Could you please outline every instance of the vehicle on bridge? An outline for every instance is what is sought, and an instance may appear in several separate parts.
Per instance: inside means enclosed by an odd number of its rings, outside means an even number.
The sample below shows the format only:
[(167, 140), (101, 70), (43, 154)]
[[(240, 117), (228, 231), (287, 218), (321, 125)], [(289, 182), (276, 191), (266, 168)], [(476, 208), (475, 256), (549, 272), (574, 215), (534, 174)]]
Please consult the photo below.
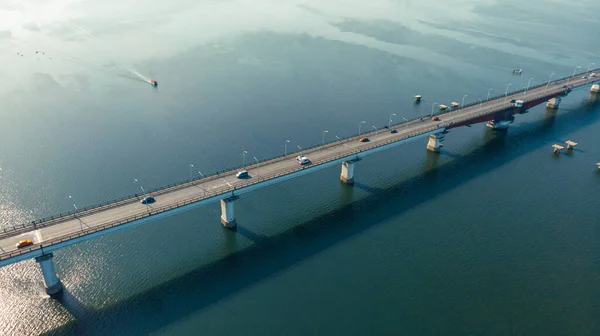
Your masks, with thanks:
[(240, 171), (236, 174), (236, 176), (239, 180), (240, 179), (248, 178), (249, 176), (248, 171), (244, 170)]
[(302, 155), (301, 155), (297, 157), (298, 162), (302, 165), (309, 164), (312, 162), (306, 157)]
[(393, 129), (389, 132), (395, 134), (395, 133), (399, 132), (395, 129)]
[(20, 240), (16, 245), (17, 248), (22, 248), (33, 244), (33, 241), (31, 240)]
[(437, 116), (435, 116), (431, 118), (431, 120), (436, 121), (440, 121), (440, 118)]
[(141, 201), (142, 204), (150, 204), (155, 202), (155, 199), (151, 196), (148, 196), (144, 197)]
[(361, 142), (368, 142), (369, 140), (369, 138), (367, 137), (362, 137), (358, 140)]

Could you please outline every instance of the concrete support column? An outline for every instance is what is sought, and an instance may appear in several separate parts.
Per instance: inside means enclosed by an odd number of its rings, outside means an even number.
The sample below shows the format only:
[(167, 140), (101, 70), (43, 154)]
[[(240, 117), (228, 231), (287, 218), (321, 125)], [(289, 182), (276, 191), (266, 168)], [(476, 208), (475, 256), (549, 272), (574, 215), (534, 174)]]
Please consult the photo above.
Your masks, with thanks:
[(343, 162), (342, 163), (342, 168), (341, 172), (340, 179), (343, 183), (350, 184), (350, 185), (354, 184), (354, 169), (355, 161), (345, 161)]
[(36, 257), (35, 260), (39, 264), (42, 271), (46, 293), (51, 296), (56, 294), (60, 292), (63, 288), (62, 284), (56, 273), (53, 261), (53, 254), (49, 253), (44, 255), (40, 257)]
[(237, 224), (236, 224), (234, 208), (235, 200), (240, 197), (234, 196), (229, 198), (221, 200), (221, 209), (222, 213), (221, 218), (221, 222), (224, 227), (231, 229), (235, 229)]
[(429, 136), (429, 140), (427, 146), (427, 150), (434, 152), (440, 152), (440, 148), (444, 146), (441, 142), (444, 136), (441, 134), (433, 134)]
[(485, 125), (488, 127), (494, 129), (508, 129), (510, 122), (509, 120), (493, 120), (495, 121), (490, 121)]
[(590, 92), (595, 93), (599, 93), (600, 91), (600, 84), (593, 84), (590, 90)]
[(547, 101), (546, 106), (548, 108), (554, 109), (558, 109), (559, 107), (560, 101), (561, 103), (561, 98), (553, 98)]

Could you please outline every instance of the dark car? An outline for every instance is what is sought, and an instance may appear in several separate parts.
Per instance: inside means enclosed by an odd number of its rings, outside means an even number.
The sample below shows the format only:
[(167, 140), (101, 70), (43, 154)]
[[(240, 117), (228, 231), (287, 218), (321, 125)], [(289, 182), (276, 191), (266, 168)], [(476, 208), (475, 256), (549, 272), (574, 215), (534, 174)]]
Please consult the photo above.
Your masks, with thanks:
[(155, 202), (155, 199), (151, 196), (148, 196), (144, 197), (141, 201), (142, 204), (150, 204)]
[(361, 142), (368, 142), (369, 140), (369, 138), (367, 137), (362, 137), (358, 140)]
[(399, 132), (395, 129), (393, 129), (389, 132), (392, 133), (396, 133)]

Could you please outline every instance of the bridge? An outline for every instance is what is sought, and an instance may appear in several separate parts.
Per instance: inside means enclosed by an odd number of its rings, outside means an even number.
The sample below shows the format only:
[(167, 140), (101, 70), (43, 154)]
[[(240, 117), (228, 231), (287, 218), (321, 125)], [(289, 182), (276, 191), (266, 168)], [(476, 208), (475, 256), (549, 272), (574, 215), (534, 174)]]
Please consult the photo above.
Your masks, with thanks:
[[(243, 167), (149, 191), (143, 195), (134, 195), (72, 212), (13, 226), (0, 232), (0, 267), (34, 258), (41, 267), (46, 291), (50, 296), (62, 291), (62, 284), (56, 273), (53, 260), (53, 252), (72, 245), (117, 231), (133, 227), (192, 209), (209, 203), (220, 202), (222, 226), (232, 229), (236, 228), (235, 213), (235, 202), (239, 197), (256, 189), (268, 186), (336, 165), (341, 165), (340, 179), (343, 183), (354, 184), (355, 164), (368, 155), (420, 139), (427, 139), (427, 150), (439, 152), (444, 136), (453, 128), (484, 122), (491, 128), (506, 128), (517, 114), (526, 113), (528, 109), (547, 101), (548, 108), (558, 108), (561, 99), (575, 88), (592, 84), (590, 91), (599, 92), (598, 77), (585, 76), (600, 69), (596, 69), (522, 90), (512, 92), (480, 102), (458, 107), (448, 111), (442, 111), (432, 106), (432, 115), (413, 119), (379, 130), (360, 134), (360, 125), (358, 135), (324, 144), (315, 147)], [(312, 160), (309, 164), (302, 165), (295, 159), (299, 153)], [(142, 204), (139, 199), (150, 194), (157, 200), (151, 204)], [(20, 248), (15, 244), (22, 239), (32, 240), (33, 244)], [(248, 178), (238, 179), (235, 174), (242, 169), (248, 170)], [(370, 141), (360, 142), (360, 137), (368, 137)]]

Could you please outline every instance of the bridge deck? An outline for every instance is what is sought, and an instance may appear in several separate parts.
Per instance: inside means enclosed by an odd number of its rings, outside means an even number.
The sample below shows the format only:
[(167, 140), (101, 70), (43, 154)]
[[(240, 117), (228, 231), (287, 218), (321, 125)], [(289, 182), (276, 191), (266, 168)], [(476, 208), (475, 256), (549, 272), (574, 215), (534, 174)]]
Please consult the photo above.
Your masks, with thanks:
[[(234, 192), (241, 192), (245, 189), (258, 187), (280, 181), (282, 176), (296, 176), (301, 171), (322, 166), (359, 155), (364, 156), (388, 145), (422, 137), (471, 120), (511, 108), (510, 99), (520, 99), (526, 102), (533, 102), (545, 97), (553, 97), (563, 94), (567, 90), (561, 86), (568, 82), (575, 87), (593, 83), (597, 78), (582, 79), (581, 74), (571, 79), (560, 79), (547, 86), (543, 85), (524, 92), (520, 92), (449, 112), (439, 113), (440, 121), (433, 121), (429, 118), (418, 119), (394, 126), (399, 132), (394, 134), (385, 129), (377, 132), (369, 132), (362, 135), (370, 138), (371, 142), (361, 143), (356, 136), (301, 152), (312, 160), (312, 165), (303, 167), (299, 165), (295, 158), (297, 153), (245, 167), (251, 177), (245, 180), (238, 179), (234, 176), (238, 170), (233, 170), (214, 176), (175, 186), (152, 193), (157, 202), (148, 206), (149, 214), (146, 206), (140, 203), (138, 198), (132, 198), (86, 210), (77, 214), (39, 222), (35, 226), (28, 224), (14, 230), (6, 230), (0, 234), (0, 266), (2, 266), (41, 254), (40, 247), (51, 250), (53, 246), (66, 246), (65, 242), (89, 235), (98, 236), (112, 228), (145, 218), (158, 218), (178, 208), (203, 201), (217, 201), (230, 195)], [(22, 239), (32, 239), (35, 244), (25, 248), (17, 249), (15, 243)]]

